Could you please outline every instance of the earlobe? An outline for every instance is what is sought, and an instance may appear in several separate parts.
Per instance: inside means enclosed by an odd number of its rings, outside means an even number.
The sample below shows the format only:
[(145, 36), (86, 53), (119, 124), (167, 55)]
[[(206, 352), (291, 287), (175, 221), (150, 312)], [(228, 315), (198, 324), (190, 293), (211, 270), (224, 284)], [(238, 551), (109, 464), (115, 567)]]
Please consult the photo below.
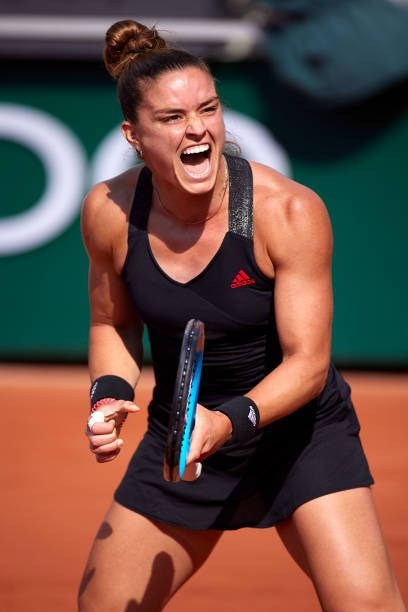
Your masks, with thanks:
[(128, 121), (124, 121), (121, 126), (122, 133), (125, 138), (130, 145), (140, 154), (141, 148), (140, 142), (135, 132), (135, 127), (132, 123)]

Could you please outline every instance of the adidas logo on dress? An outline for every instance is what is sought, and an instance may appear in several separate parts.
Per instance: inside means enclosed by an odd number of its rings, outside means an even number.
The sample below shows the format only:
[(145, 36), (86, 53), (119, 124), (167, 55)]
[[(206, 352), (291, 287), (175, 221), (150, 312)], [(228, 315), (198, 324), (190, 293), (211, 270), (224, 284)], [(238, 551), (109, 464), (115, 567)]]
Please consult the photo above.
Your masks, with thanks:
[(230, 286), (232, 288), (236, 288), (248, 285), (256, 283), (255, 282), (255, 280), (251, 278), (242, 270), (240, 270), (233, 280)]

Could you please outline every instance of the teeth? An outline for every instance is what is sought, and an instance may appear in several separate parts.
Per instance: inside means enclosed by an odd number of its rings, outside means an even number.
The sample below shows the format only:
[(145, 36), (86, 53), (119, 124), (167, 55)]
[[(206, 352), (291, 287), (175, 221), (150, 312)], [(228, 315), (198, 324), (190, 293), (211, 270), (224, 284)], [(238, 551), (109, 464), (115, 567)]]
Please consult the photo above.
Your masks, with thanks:
[(207, 151), (210, 148), (208, 144), (202, 144), (204, 145), (199, 145), (190, 147), (183, 151), (183, 154), (195, 154)]

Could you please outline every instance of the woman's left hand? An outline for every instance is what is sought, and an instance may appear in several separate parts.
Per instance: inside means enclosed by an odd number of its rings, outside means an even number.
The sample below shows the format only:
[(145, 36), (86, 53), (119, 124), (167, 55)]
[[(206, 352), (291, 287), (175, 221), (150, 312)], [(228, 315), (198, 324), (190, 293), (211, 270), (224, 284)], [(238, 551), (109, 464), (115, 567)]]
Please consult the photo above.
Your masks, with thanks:
[(232, 430), (232, 424), (229, 418), (225, 414), (215, 411), (207, 409), (201, 405), (197, 405), (195, 421), (195, 426), (191, 437), (189, 454), (187, 460), (187, 465), (196, 462), (201, 462), (216, 451), (228, 441), (231, 436)]

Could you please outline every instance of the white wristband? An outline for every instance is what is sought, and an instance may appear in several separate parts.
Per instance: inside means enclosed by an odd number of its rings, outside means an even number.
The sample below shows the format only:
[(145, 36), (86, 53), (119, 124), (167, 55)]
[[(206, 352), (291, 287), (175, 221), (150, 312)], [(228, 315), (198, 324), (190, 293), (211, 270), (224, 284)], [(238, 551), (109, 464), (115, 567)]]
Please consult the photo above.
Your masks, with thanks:
[(92, 433), (92, 428), (95, 423), (101, 423), (105, 421), (104, 413), (96, 410), (90, 416), (87, 424), (88, 428)]

